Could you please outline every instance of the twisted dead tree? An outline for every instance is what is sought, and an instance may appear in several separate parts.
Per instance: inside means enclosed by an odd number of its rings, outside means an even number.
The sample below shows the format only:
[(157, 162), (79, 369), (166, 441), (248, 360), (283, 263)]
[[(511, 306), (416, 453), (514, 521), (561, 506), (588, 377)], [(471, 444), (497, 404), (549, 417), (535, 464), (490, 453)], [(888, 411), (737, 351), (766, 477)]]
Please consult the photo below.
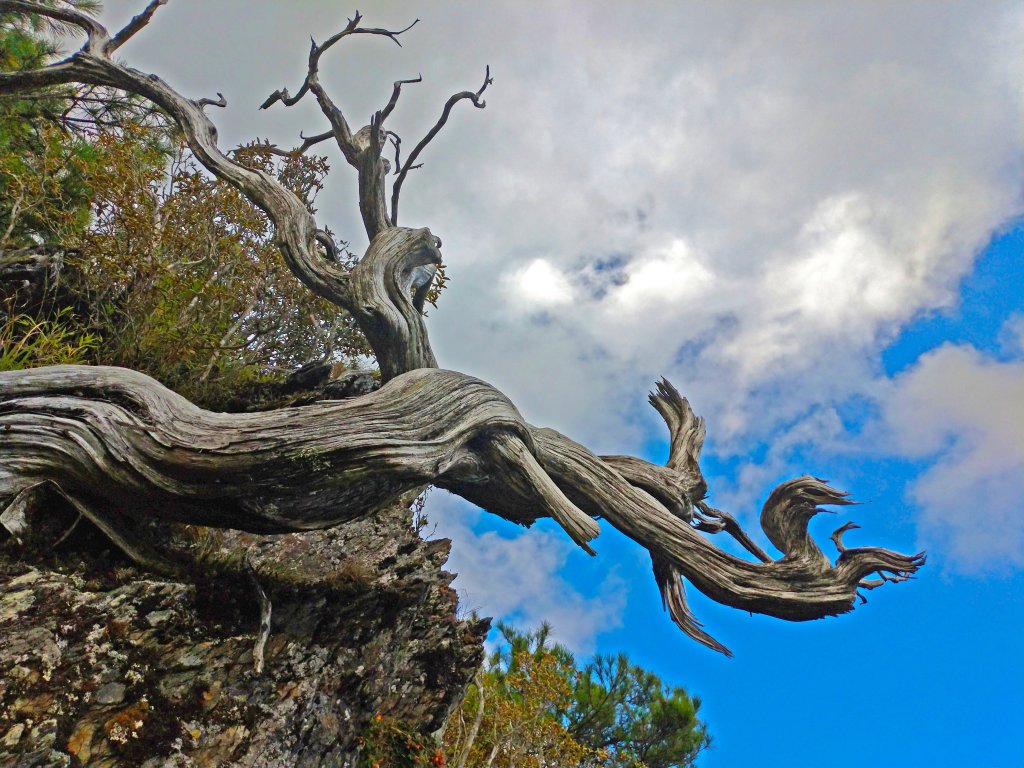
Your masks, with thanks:
[[(401, 139), (385, 126), (409, 80), (396, 82), (388, 103), (356, 130), (319, 80), (320, 58), (348, 36), (373, 35), (396, 41), (403, 32), (364, 27), (358, 12), (339, 33), (310, 48), (307, 75), (293, 97), (286, 88), (273, 92), (262, 108), (315, 98), (330, 128), (303, 140), (296, 153), (332, 139), (358, 175), (359, 207), (371, 245), (350, 271), (334, 260), (335, 244), (298, 197), (265, 172), (241, 166), (218, 147), (216, 129), (204, 110), (224, 100), (186, 98), (161, 79), (114, 60), (119, 47), (145, 27), (165, 0), (155, 0), (116, 34), (70, 5), (46, 6), (23, 0), (0, 0), (0, 12), (35, 14), (81, 30), (86, 41), (74, 55), (38, 69), (0, 74), (0, 94), (26, 94), (68, 84), (100, 86), (146, 98), (177, 123), (192, 151), (209, 171), (236, 188), (271, 217), (282, 257), (303, 285), (354, 316), (374, 349), (384, 384), (378, 391), (358, 398), (253, 414), (223, 414), (204, 411), (144, 375), (127, 369), (66, 366), (0, 373), (0, 507), (13, 516), (44, 488), (56, 489), (138, 561), (159, 566), (156, 556), (130, 534), (134, 521), (156, 519), (261, 532), (304, 531), (332, 526), (370, 514), (428, 483), (444, 488), (504, 518), (526, 525), (550, 516), (588, 553), (603, 519), (648, 550), (665, 606), (683, 633), (716, 650), (729, 651), (706, 633), (687, 607), (682, 579), (720, 603), (797, 622), (850, 612), (860, 590), (906, 579), (924, 563), (924, 554), (909, 556), (874, 547), (845, 548), (841, 528), (832, 536), (840, 553), (834, 563), (808, 535), (808, 521), (826, 505), (848, 504), (845, 494), (808, 475), (782, 484), (771, 493), (761, 513), (761, 527), (783, 556), (774, 559), (757, 546), (731, 516), (705, 504), (707, 487), (698, 464), (706, 425), (666, 380), (649, 399), (668, 424), (672, 449), (665, 467), (627, 456), (597, 456), (559, 432), (529, 425), (502, 392), (470, 375), (439, 369), (424, 324), (421, 304), (441, 262), (440, 241), (430, 230), (398, 226), (399, 195), (410, 170), (461, 100), (483, 109), (490, 71), (478, 89), (452, 95), (434, 126), (401, 163)], [(752, 554), (752, 561), (728, 554), (703, 534), (729, 533)]]

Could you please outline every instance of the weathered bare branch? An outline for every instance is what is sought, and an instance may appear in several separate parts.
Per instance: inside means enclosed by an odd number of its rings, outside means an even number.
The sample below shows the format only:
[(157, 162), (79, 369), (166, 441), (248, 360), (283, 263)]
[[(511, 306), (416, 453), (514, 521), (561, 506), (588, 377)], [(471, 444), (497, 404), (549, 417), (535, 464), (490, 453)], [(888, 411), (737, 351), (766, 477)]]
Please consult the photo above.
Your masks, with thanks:
[(830, 538), (834, 543), (839, 553), (843, 553), (847, 549), (842, 540), (843, 534), (848, 530), (861, 528), (861, 527), (851, 521), (844, 524), (838, 528), (831, 534)]
[(387, 381), (401, 373), (423, 367), (438, 367), (430, 345), (421, 310), (413, 302), (414, 286), (420, 267), (441, 265), (440, 241), (427, 229), (390, 228), (376, 236), (363, 258), (353, 269), (351, 275), (352, 302), (350, 310), (359, 323), (377, 358), (383, 380)]
[(409, 170), (411, 170), (420, 154), (446, 123), (450, 115), (452, 109), (459, 101), (468, 100), (476, 107), (482, 109), (486, 107), (486, 102), (481, 97), (489, 85), (494, 82), (487, 65), (483, 84), (476, 92), (466, 91), (455, 94), (448, 99), (437, 122), (416, 146), (410, 155), (405, 166), (399, 173), (392, 187), (391, 208), (391, 220), (393, 224), (397, 224), (398, 218), (398, 206), (402, 186)]
[(21, 13), (37, 15), (79, 28), (86, 34), (86, 41), (83, 46), (82, 52), (103, 54), (109, 46), (110, 38), (107, 29), (92, 17), (69, 6), (59, 6), (53, 7), (23, 0), (3, 0), (0, 4), (0, 11)]
[(310, 148), (315, 145), (334, 137), (333, 131), (326, 131), (309, 137), (304, 136), (300, 131), (300, 138), (303, 139), (303, 143), (289, 154), (296, 155), (302, 155)]
[[(668, 608), (685, 632), (714, 648), (718, 645), (697, 626), (673, 580), (680, 574), (713, 599), (741, 609), (799, 621), (848, 612), (865, 575), (881, 572), (898, 581), (916, 571), (925, 560), (876, 548), (846, 549), (834, 567), (805, 548), (794, 548), (778, 561), (752, 563), (720, 550), (646, 492), (628, 483), (613, 467), (563, 435), (526, 424), (510, 401), (493, 387), (463, 374), (424, 368), (397, 376), (377, 392), (352, 400), (253, 414), (215, 414), (199, 409), (142, 374), (123, 369), (65, 366), (0, 374), (0, 442), (6, 462), (0, 468), (0, 499), (12, 500), (26, 488), (49, 480), (70, 498), (119, 508), (122, 514), (263, 532), (306, 530), (331, 526), (372, 512), (410, 490), (432, 482), (513, 521), (528, 525), (539, 517), (553, 517), (584, 547), (597, 532), (590, 517), (604, 519), (650, 551)], [(812, 478), (800, 478), (776, 488), (766, 505), (769, 519), (789, 531), (782, 518), (790, 514), (797, 530), (810, 519), (801, 505), (845, 498)]]
[(670, 452), (666, 467), (695, 477), (700, 476), (699, 459), (706, 433), (706, 427), (703, 419), (695, 415), (686, 398), (680, 395), (674, 386), (664, 378), (657, 383), (657, 392), (649, 394), (649, 399), (653, 407), (661, 414), (669, 428), (670, 438)]
[(421, 78), (395, 82), (391, 99), (383, 110), (377, 113), (369, 126), (353, 132), (341, 109), (328, 94), (319, 80), (319, 65), (321, 56), (342, 39), (351, 35), (362, 34), (384, 36), (401, 46), (398, 37), (418, 23), (418, 19), (404, 29), (395, 31), (379, 28), (366, 28), (359, 26), (363, 16), (357, 11), (346, 27), (320, 44), (311, 41), (306, 79), (294, 97), (285, 88), (271, 94), (260, 107), (266, 109), (279, 101), (288, 106), (294, 105), (308, 92), (312, 92), (331, 126), (331, 133), (348, 163), (358, 170), (360, 209), (369, 239), (395, 224), (393, 217), (389, 217), (385, 200), (384, 176), (386, 169), (380, 155), (382, 141), (379, 135), (383, 122), (395, 107), (403, 84), (419, 82)]
[(695, 505), (695, 528), (702, 531), (715, 533), (724, 531), (730, 535), (749, 552), (763, 562), (770, 562), (771, 558), (750, 537), (742, 528), (734, 517), (727, 513), (709, 506), (703, 501), (698, 501)]
[[(705, 434), (704, 421), (694, 414), (687, 400), (666, 380), (662, 379), (657, 384), (657, 392), (649, 394), (649, 400), (665, 421), (670, 433), (670, 454), (665, 466), (660, 467), (643, 460), (627, 456), (603, 456), (603, 460), (615, 467), (627, 481), (649, 493), (680, 519), (689, 522), (694, 518), (694, 504), (703, 499), (707, 489), (698, 461)], [(725, 529), (724, 517), (721, 526), (704, 525), (703, 531), (714, 532)]]
[(830, 487), (826, 481), (808, 475), (778, 486), (771, 494), (763, 507), (761, 515), (761, 525), (772, 544), (790, 558), (821, 562), (828, 566), (830, 562), (808, 533), (808, 523), (813, 516), (824, 511), (819, 505), (849, 505), (854, 503), (846, 498), (848, 494)]
[(315, 234), (317, 240), (324, 248), (329, 260), (336, 262), (339, 261), (339, 251), (333, 237), (325, 230), (317, 230)]
[(141, 13), (132, 18), (105, 46), (105, 54), (109, 55), (119, 48), (148, 24), (157, 10), (168, 2), (168, 0), (152, 0)]
[(420, 74), (415, 78), (395, 81), (393, 85), (393, 90), (392, 95), (388, 103), (383, 110), (380, 111), (379, 124), (382, 126), (387, 117), (392, 113), (397, 104), (401, 91), (402, 85), (422, 82), (422, 75)]
[(732, 652), (702, 629), (702, 625), (691, 612), (685, 597), (685, 591), (682, 579), (682, 575), (676, 567), (668, 561), (652, 556), (654, 573), (662, 598), (663, 609), (667, 611), (675, 624), (689, 637), (712, 649), (731, 657)]
[(199, 99), (196, 103), (201, 107), (208, 106), (215, 106), (221, 108), (227, 107), (227, 102), (222, 93), (218, 92), (217, 94), (218, 98), (216, 100), (204, 97)]

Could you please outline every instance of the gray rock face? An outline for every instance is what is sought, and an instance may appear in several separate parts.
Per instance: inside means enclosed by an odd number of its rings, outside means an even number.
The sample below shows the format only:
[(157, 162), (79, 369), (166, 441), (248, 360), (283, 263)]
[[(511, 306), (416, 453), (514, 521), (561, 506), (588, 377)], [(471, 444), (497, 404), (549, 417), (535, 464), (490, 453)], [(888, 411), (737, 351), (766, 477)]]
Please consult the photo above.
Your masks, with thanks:
[[(180, 578), (159, 580), (121, 562), (115, 567), (97, 557), (54, 554), (43, 564), (20, 558), (11, 540), (0, 553), (0, 764), (23, 766), (282, 766), (354, 766), (382, 725), (428, 743), (464, 690), (481, 659), (486, 622), (457, 620), (452, 575), (440, 570), (449, 550), (448, 541), (422, 541), (410, 527), (407, 510), (397, 510), (331, 531), (277, 536), (193, 532), (190, 558)], [(247, 549), (260, 583), (274, 605), (263, 674), (254, 674), (253, 651), (259, 620), (256, 590), (240, 563)]]

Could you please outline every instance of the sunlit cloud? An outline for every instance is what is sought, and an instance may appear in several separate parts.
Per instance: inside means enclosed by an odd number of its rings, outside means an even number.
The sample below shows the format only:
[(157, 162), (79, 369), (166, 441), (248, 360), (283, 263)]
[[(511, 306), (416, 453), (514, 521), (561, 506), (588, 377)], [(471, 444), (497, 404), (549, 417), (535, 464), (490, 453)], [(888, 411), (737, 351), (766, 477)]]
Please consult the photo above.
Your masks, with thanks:
[(940, 543), (953, 570), (973, 572), (1024, 566), (1024, 441), (1024, 362), (996, 362), (967, 346), (945, 346), (924, 356), (914, 368), (897, 378), (884, 404), (884, 417), (894, 449), (907, 457), (929, 460), (930, 464), (910, 487), (909, 496), (921, 511), (919, 526), (922, 543), (929, 546)]
[(592, 654), (598, 636), (621, 626), (628, 586), (611, 571), (594, 589), (594, 594), (584, 595), (561, 575), (574, 544), (558, 533), (534, 530), (510, 538), (493, 532), (478, 533), (473, 530), (473, 523), (482, 513), (471, 505), (442, 491), (435, 490), (430, 493), (430, 515), (436, 526), (433, 534), (453, 539), (453, 547), (447, 568), (459, 574), (454, 583), (463, 610), (513, 621), (521, 628), (537, 628), (543, 621), (552, 624), (554, 639), (583, 655)]
[(574, 296), (574, 292), (567, 278), (547, 261), (543, 259), (535, 259), (523, 269), (516, 273), (512, 282), (513, 301), (523, 302), (529, 307), (551, 307), (572, 303)]

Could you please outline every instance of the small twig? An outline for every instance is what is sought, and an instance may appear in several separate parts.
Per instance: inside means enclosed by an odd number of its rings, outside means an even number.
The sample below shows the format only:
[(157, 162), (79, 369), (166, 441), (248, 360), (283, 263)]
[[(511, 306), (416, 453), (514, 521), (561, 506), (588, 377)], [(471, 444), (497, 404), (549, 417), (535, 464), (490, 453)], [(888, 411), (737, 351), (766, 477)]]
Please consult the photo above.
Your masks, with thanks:
[(303, 139), (303, 144), (291, 151), (290, 155), (294, 156), (304, 154), (310, 147), (329, 139), (334, 136), (334, 130), (329, 130), (322, 133), (307, 137), (300, 131), (300, 139)]
[(271, 627), (272, 605), (260, 583), (250, 558), (251, 550), (247, 550), (243, 559), (243, 565), (251, 581), (255, 588), (260, 609), (260, 626), (253, 649), (254, 671), (257, 676), (261, 674), (264, 668), (264, 651)]
[(51, 546), (52, 548), (56, 548), (69, 538), (83, 518), (83, 516), (79, 511), (77, 516), (73, 523), (69, 527)]
[(843, 535), (846, 531), (860, 528), (860, 526), (850, 521), (835, 530), (830, 537), (830, 538), (834, 543), (839, 553), (843, 553), (847, 549), (842, 540)]
[(422, 82), (422, 75), (418, 74), (416, 78), (412, 79), (400, 80), (394, 82), (392, 95), (388, 103), (380, 114), (380, 124), (382, 125), (384, 120), (392, 113), (396, 105), (400, 95), (402, 85)]
[[(709, 506), (704, 500), (696, 502), (695, 507), (706, 516), (710, 517), (720, 522), (721, 526), (718, 530), (723, 530), (731, 536), (750, 553), (763, 562), (768, 563), (773, 562), (771, 557), (752, 540), (732, 515)], [(703, 530), (709, 529), (698, 526)], [(718, 531), (708, 531), (713, 533)]]
[(222, 108), (227, 107), (227, 102), (222, 93), (218, 92), (217, 94), (218, 98), (216, 100), (204, 97), (200, 99), (196, 102), (201, 108), (205, 106), (214, 106)]
[(400, 172), (401, 168), (400, 155), (401, 138), (397, 134), (392, 131), (385, 131), (395, 149), (395, 166), (394, 170), (396, 174)]
[(899, 583), (916, 578), (909, 573), (901, 571), (897, 571), (890, 574), (883, 571), (878, 571), (879, 579), (871, 580), (861, 580), (858, 585), (859, 587), (872, 590), (881, 586), (887, 583)]
[(316, 80), (320, 57), (331, 47), (345, 37), (354, 34), (366, 34), (383, 36), (387, 37), (401, 47), (398, 36), (412, 28), (419, 20), (419, 18), (402, 30), (394, 31), (377, 28), (359, 28), (359, 23), (363, 17), (358, 10), (343, 30), (329, 38), (319, 45), (312, 38), (309, 57), (307, 77), (295, 96), (291, 96), (288, 89), (280, 89), (271, 94), (259, 108), (267, 109), (279, 100), (287, 106), (292, 106), (300, 100), (310, 89)]

